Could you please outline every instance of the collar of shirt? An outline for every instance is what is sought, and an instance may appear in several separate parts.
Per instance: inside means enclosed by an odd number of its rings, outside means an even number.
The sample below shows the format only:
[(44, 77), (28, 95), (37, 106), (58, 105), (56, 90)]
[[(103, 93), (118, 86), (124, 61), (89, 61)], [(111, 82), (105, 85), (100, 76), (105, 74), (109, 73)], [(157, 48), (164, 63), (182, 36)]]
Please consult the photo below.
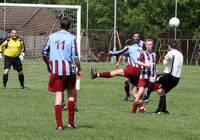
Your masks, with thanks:
[(60, 32), (66, 33), (70, 33), (68, 31), (64, 30), (60, 30)]

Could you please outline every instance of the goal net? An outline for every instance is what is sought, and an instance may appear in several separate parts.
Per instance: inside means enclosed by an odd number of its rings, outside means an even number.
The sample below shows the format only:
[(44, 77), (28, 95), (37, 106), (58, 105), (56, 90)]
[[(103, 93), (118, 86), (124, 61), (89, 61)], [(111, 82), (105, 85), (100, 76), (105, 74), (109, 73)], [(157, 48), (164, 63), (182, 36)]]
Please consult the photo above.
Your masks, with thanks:
[[(42, 59), (41, 55), (42, 49), (49, 35), (50, 34), (59, 30), (60, 30), (59, 19), (64, 16), (68, 16), (72, 21), (70, 32), (76, 36), (77, 40), (77, 44), (79, 56), (80, 56), (80, 41), (81, 19), (81, 7), (74, 5), (56, 5), (34, 4), (20, 4), (4, 3), (0, 3), (0, 40), (5, 39), (9, 34), (12, 29), (16, 29), (18, 31), (18, 35), (24, 40), (26, 48), (26, 56), (23, 62), (23, 70), (25, 77), (25, 86), (31, 89), (42, 89), (47, 90), (48, 73), (45, 65)], [(11, 69), (7, 86), (7, 88), (18, 88), (19, 86), (18, 77), (16, 72)], [(3, 73), (3, 60), (1, 60), (0, 68), (2, 73), (1, 77)], [(0, 80), (0, 87), (2, 84), (2, 80)]]

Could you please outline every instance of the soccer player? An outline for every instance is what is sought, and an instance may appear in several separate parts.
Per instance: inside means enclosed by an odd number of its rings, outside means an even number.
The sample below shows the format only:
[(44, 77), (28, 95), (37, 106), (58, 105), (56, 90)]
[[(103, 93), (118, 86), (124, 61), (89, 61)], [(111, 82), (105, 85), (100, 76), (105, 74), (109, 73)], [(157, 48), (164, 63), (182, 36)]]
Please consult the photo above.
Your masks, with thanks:
[(91, 67), (90, 68), (90, 75), (91, 79), (94, 79), (98, 77), (103, 78), (110, 78), (116, 76), (120, 76), (130, 78), (130, 82), (135, 86), (137, 85), (137, 82), (139, 78), (140, 72), (140, 65), (139, 65), (135, 62), (140, 58), (140, 54), (142, 50), (142, 49), (138, 44), (134, 44), (129, 47), (125, 47), (124, 49), (117, 51), (109, 52), (110, 55), (127, 55), (129, 57), (128, 61), (128, 65), (125, 67), (120, 69), (116, 69), (111, 71), (105, 72), (96, 72), (96, 70)]
[[(131, 35), (131, 39), (129, 39), (126, 41), (125, 42), (126, 47), (128, 47), (134, 44), (138, 44), (140, 48), (141, 46), (142, 50), (144, 47), (144, 43), (141, 39), (140, 41), (140, 36), (138, 32), (136, 32)], [(125, 78), (124, 84), (125, 96), (124, 101), (125, 101), (127, 102), (130, 97), (130, 80), (129, 78)], [(118, 61), (115, 66), (116, 66), (116, 70), (117, 69), (119, 68), (119, 64), (121, 60), (123, 57), (124, 56), (120, 55)]]
[[(60, 21), (60, 23), (61, 31), (56, 32), (50, 35), (46, 44), (43, 50), (43, 59), (46, 64), (47, 68), (47, 69), (50, 73), (50, 77), (48, 85), (48, 90), (52, 92), (55, 92), (55, 116), (58, 130), (63, 130), (62, 113), (62, 101), (64, 92), (67, 88), (68, 96), (68, 103), (67, 107), (68, 113), (68, 127), (71, 128), (76, 128), (75, 119), (74, 121), (75, 115), (75, 100), (74, 95), (76, 91), (75, 87), (76, 81), (76, 74), (77, 72), (79, 76), (80, 75), (81, 69), (77, 50), (76, 41), (75, 37), (68, 31), (70, 27), (71, 21), (68, 17), (63, 17)], [(77, 71), (76, 73), (76, 69), (77, 67)]]
[[(141, 101), (140, 101), (142, 97), (145, 87), (148, 85), (149, 81), (155, 81), (156, 75), (156, 55), (153, 51), (152, 53), (153, 44), (153, 40), (151, 39), (147, 39), (145, 43), (146, 47), (146, 51), (141, 52), (140, 61), (136, 62), (141, 65), (140, 77), (139, 78), (138, 85), (138, 89), (134, 94), (135, 99), (132, 106), (132, 112), (135, 113), (136, 113), (137, 108), (139, 105), (140, 112), (144, 112), (145, 110), (143, 105)], [(144, 64), (140, 64), (141, 62)], [(147, 65), (142, 65), (145, 64)]]
[(3, 88), (5, 89), (7, 85), (9, 71), (12, 65), (14, 67), (12, 68), (18, 72), (18, 77), (20, 84), (20, 88), (23, 89), (25, 88), (24, 83), (24, 77), (22, 65), (22, 61), (24, 60), (25, 54), (25, 48), (24, 41), (17, 35), (17, 31), (14, 29), (12, 29), (9, 37), (4, 40), (0, 46), (0, 58), (2, 58), (2, 54), (4, 49), (4, 66), (3, 83)]
[(154, 86), (154, 90), (155, 88), (160, 97), (159, 103), (157, 108), (155, 112), (155, 114), (159, 115), (162, 112), (169, 114), (166, 107), (166, 94), (172, 89), (178, 85), (180, 78), (182, 70), (183, 60), (183, 56), (181, 52), (177, 50), (177, 44), (176, 40), (171, 40), (169, 43), (168, 48), (168, 52), (165, 56), (163, 63), (165, 67), (164, 72), (161, 76), (157, 78), (157, 81)]

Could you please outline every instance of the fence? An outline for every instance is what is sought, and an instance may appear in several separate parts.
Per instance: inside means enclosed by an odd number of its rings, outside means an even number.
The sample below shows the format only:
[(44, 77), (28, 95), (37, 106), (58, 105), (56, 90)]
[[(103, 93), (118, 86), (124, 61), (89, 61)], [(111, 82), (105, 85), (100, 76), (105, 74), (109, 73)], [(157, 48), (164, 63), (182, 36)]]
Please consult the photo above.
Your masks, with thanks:
[[(86, 36), (82, 36), (81, 43), (81, 60), (84, 61), (106, 61), (108, 57), (108, 51), (113, 49), (112, 48), (113, 44), (112, 43), (112, 33), (111, 31), (101, 32), (98, 31), (98, 33), (93, 31), (94, 32), (89, 32), (89, 37), (87, 38)], [(179, 50), (183, 53), (184, 59), (184, 64), (187, 65), (199, 65), (200, 63), (200, 45), (199, 40), (185, 39), (179, 39)], [(24, 36), (23, 38), (25, 42), (26, 46), (26, 54), (27, 58), (40, 58), (42, 49), (46, 41), (47, 37), (41, 36)], [(160, 38), (156, 40), (155, 41), (154, 50), (157, 54), (157, 61), (159, 64), (162, 60), (167, 51), (168, 43), (169, 39), (164, 38)], [(89, 46), (85, 45), (88, 38), (88, 42)], [(117, 50), (120, 49), (118, 44), (117, 46)]]

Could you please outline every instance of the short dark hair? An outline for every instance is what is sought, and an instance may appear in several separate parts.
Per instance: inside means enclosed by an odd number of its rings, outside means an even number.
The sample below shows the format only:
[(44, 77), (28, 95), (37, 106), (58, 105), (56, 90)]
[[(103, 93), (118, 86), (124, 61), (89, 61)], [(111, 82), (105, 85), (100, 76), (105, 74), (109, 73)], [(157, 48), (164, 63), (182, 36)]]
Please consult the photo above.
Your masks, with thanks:
[(61, 20), (60, 18), (60, 25), (61, 29), (69, 30), (68, 29), (70, 28), (71, 22), (70, 18), (65, 16), (65, 18), (64, 16)]
[(140, 32), (136, 31), (131, 34), (131, 38), (136, 34), (138, 34), (140, 38)]
[(171, 48), (175, 48), (176, 49), (178, 45), (178, 42), (175, 40), (171, 40), (169, 41), (169, 45)]

